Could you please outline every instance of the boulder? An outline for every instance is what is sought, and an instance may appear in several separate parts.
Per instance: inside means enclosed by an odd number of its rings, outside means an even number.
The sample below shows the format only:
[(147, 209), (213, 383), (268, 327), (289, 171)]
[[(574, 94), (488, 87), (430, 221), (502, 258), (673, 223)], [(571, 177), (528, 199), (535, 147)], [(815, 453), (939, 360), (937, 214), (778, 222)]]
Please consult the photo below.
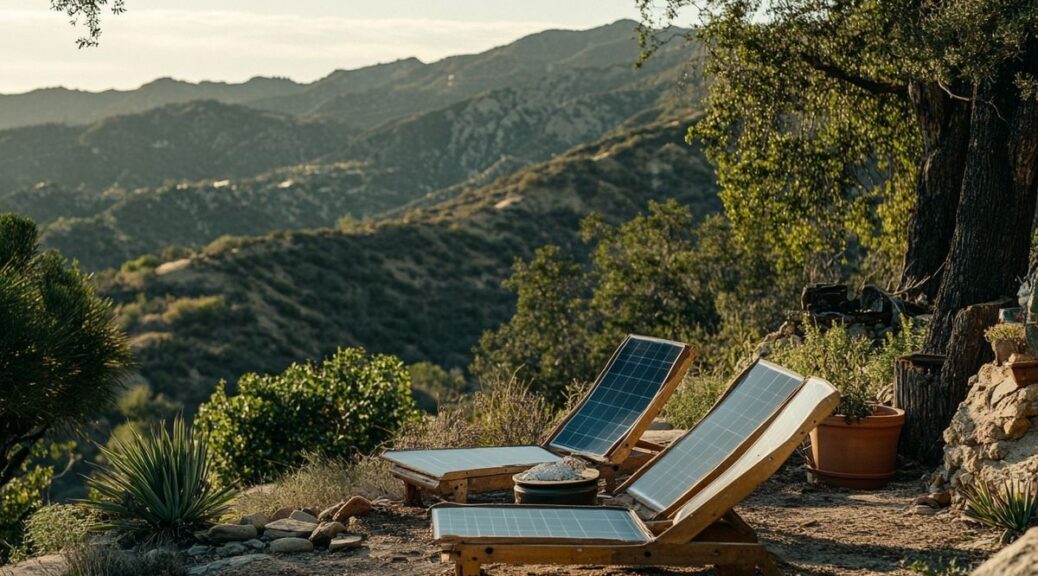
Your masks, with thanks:
[(1038, 564), (1038, 528), (1032, 528), (1011, 545), (1005, 548), (990, 558), (973, 572), (971, 576), (1032, 576), (1035, 572), (1035, 568)]
[(204, 555), (208, 554), (212, 551), (212, 547), (208, 545), (202, 544), (197, 544), (188, 548), (185, 552), (186, 555), (190, 557), (195, 557)]
[(220, 560), (192, 567), (188, 571), (188, 576), (200, 576), (206, 574), (214, 574), (228, 568), (234, 568), (246, 565), (253, 562), (271, 558), (268, 554), (249, 554)]
[(292, 513), (294, 509), (290, 507), (284, 507), (274, 512), (274, 514), (270, 516), (270, 520), (273, 521), (282, 519), (289, 518)]
[(346, 531), (346, 527), (341, 522), (323, 522), (310, 534), (309, 539), (315, 546), (322, 547), (327, 547), (331, 540), (339, 534)]
[(362, 541), (362, 537), (358, 535), (343, 535), (332, 539), (328, 545), (328, 551), (333, 553), (334, 552), (356, 548), (360, 546)]
[(272, 553), (293, 553), (310, 552), (314, 550), (314, 544), (305, 538), (289, 537), (275, 540), (271, 542), (269, 548)]
[(262, 512), (256, 512), (252, 514), (244, 516), (240, 519), (239, 524), (246, 525), (250, 524), (256, 527), (261, 532), (265, 525), (272, 520), (267, 515)]
[(318, 516), (318, 521), (331, 521), (335, 514), (341, 507), (345, 505), (345, 501), (342, 501), (329, 507), (322, 511)]
[(257, 528), (251, 524), (247, 525), (235, 524), (218, 524), (210, 528), (205, 534), (205, 541), (213, 543), (221, 543), (245, 541), (256, 538), (258, 534)]
[(243, 543), (245, 546), (254, 550), (262, 550), (267, 546), (262, 540), (256, 539), (246, 541)]
[(239, 556), (245, 553), (248, 549), (242, 542), (230, 542), (221, 546), (216, 549), (216, 554), (221, 557)]
[(290, 514), (289, 518), (295, 520), (317, 524), (319, 521), (317, 517), (304, 510), (295, 510)]
[(268, 523), (264, 529), (264, 537), (268, 539), (289, 538), (289, 537), (306, 538), (318, 527), (318, 523), (307, 522), (286, 518)]
[(361, 516), (371, 512), (372, 508), (371, 502), (361, 496), (354, 496), (347, 501), (333, 516), (333, 521), (343, 523), (349, 519), (356, 516)]

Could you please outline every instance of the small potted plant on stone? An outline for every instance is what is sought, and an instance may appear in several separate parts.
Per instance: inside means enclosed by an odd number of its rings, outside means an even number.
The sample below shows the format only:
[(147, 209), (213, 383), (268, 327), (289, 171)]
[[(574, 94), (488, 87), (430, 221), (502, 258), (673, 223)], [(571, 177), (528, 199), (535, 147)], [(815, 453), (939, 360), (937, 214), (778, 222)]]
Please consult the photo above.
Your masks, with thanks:
[(1027, 348), (1024, 323), (999, 323), (988, 328), (985, 332), (985, 338), (991, 345), (995, 355), (996, 364), (1001, 365), (1007, 362), (1013, 354), (1021, 354), (1026, 352)]

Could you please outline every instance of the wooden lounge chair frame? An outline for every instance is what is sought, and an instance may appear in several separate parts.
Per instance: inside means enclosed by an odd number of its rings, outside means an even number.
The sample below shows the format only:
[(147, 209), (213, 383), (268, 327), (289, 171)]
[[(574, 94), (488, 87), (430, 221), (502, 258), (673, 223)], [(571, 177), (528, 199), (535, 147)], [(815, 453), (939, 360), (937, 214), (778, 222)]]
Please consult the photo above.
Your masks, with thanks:
[[(656, 566), (714, 565), (722, 576), (753, 575), (758, 570), (769, 576), (781, 574), (772, 556), (758, 540), (755, 531), (734, 512), (732, 508), (781, 467), (819, 422), (832, 413), (839, 403), (839, 395), (834, 389), (799, 421), (796, 431), (777, 447), (755, 463), (721, 491), (700, 505), (692, 515), (671, 514), (664, 520), (644, 522), (643, 527), (653, 536), (648, 542), (633, 544), (601, 543), (585, 540), (563, 540), (514, 542), (494, 537), (470, 537), (441, 540), (441, 560), (455, 563), (455, 576), (479, 576), (481, 566), (488, 564), (517, 564)], [(739, 454), (745, 454), (753, 445), (748, 441)], [(687, 494), (683, 500), (688, 501), (695, 494)], [(437, 507), (459, 506), (455, 504), (441, 504)]]
[[(625, 344), (633, 337), (657, 339), (630, 334), (614, 352), (578, 405), (552, 431), (540, 447), (559, 456), (570, 455), (580, 457), (599, 470), (600, 478), (605, 481), (607, 491), (614, 491), (616, 475), (632, 473), (648, 462), (664, 448), (640, 438), (685, 376), (696, 355), (696, 350), (685, 343), (660, 389), (634, 425), (610, 447), (605, 456), (565, 450), (551, 445), (552, 441), (590, 399), (592, 393), (613, 364)], [(420, 506), (422, 491), (461, 503), (467, 502), (468, 494), (509, 489), (513, 487), (512, 476), (531, 468), (533, 464), (455, 471), (436, 477), (408, 467), (398, 462), (392, 462), (390, 473), (404, 483), (404, 501), (408, 504)]]

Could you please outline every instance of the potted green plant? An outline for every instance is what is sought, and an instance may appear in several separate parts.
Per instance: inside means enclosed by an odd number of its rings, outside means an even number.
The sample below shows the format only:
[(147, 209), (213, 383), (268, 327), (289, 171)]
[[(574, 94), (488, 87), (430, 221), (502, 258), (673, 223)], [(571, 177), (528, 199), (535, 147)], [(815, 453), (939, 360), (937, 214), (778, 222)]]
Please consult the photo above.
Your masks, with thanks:
[(991, 345), (995, 356), (996, 364), (1001, 365), (1007, 362), (1013, 354), (1021, 354), (1025, 352), (1028, 346), (1025, 334), (1025, 328), (1023, 323), (999, 323), (988, 328), (985, 332), (985, 338)]
[(904, 423), (904, 411), (880, 404), (875, 400), (877, 391), (883, 386), (893, 381), (893, 366), (896, 358), (919, 345), (920, 333), (905, 322), (900, 332), (889, 334), (879, 346), (865, 336), (851, 336), (844, 325), (835, 325), (824, 331), (818, 326), (808, 322), (805, 326), (805, 336), (801, 344), (778, 347), (771, 358), (805, 375), (824, 378), (840, 390), (841, 401), (835, 414), (822, 421), (811, 434), (811, 455), (808, 470), (820, 481), (829, 485), (866, 489), (881, 488), (895, 475), (898, 440)]

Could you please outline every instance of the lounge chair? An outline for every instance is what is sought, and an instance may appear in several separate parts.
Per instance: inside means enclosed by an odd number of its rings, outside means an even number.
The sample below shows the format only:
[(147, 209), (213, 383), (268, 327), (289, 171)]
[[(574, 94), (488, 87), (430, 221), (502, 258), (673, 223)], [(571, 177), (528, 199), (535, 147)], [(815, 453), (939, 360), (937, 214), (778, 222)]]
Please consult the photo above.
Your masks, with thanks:
[(541, 463), (556, 461), (567, 455), (578, 456), (597, 468), (611, 490), (617, 473), (630, 473), (650, 460), (662, 447), (640, 440), (641, 436), (685, 375), (694, 357), (694, 350), (686, 344), (630, 334), (614, 353), (583, 400), (554, 430), (543, 445), (476, 448), (387, 451), (381, 456), (390, 461), (392, 474), (405, 483), (405, 502), (420, 503), (422, 490), (462, 503), (473, 493), (512, 488), (511, 476)]
[[(434, 539), (441, 545), (443, 560), (454, 562), (456, 576), (477, 576), (482, 564), (526, 564), (672, 566), (715, 565), (721, 575), (752, 574), (758, 569), (766, 575), (781, 574), (769, 553), (757, 540), (755, 532), (732, 509), (775, 472), (805, 439), (811, 430), (837, 407), (840, 394), (827, 382), (813, 378), (804, 381), (770, 418), (732, 452), (711, 446), (711, 440), (696, 433), (717, 410), (719, 403), (703, 421), (684, 436), (681, 443), (691, 438), (699, 450), (679, 449), (675, 443), (619, 489), (642, 506), (640, 511), (622, 507), (590, 507), (440, 504), (431, 509)], [(700, 458), (717, 465), (703, 474)]]

